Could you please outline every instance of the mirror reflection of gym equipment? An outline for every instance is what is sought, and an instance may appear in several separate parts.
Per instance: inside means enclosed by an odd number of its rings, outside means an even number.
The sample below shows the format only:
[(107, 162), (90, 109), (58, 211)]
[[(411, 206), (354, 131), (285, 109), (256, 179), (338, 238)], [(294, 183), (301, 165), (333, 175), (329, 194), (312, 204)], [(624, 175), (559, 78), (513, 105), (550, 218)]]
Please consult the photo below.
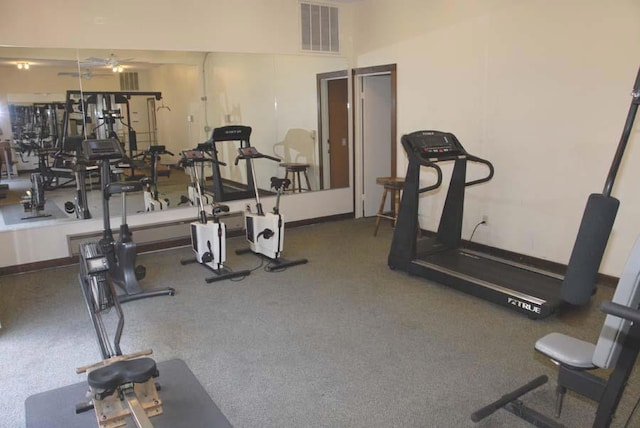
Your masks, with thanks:
[[(142, 151), (150, 145), (162, 144), (175, 153), (193, 146), (209, 137), (214, 126), (204, 123), (196, 104), (201, 103), (209, 117), (223, 116), (223, 120), (214, 124), (219, 127), (241, 123), (244, 108), (248, 104), (261, 111), (256, 142), (251, 142), (265, 153), (273, 153), (287, 161), (310, 165), (306, 169), (312, 191), (329, 188), (319, 185), (318, 145), (315, 129), (290, 128), (288, 123), (313, 122), (317, 115), (315, 103), (295, 112), (275, 113), (275, 124), (270, 122), (272, 105), (265, 104), (262, 93), (254, 90), (245, 95), (238, 92), (238, 85), (247, 86), (235, 79), (227, 82), (228, 76), (220, 73), (211, 65), (228, 62), (241, 75), (256, 64), (266, 61), (271, 68), (261, 68), (261, 79), (250, 84), (256, 87), (267, 86), (283, 71), (289, 72), (289, 68), (298, 68), (311, 76), (320, 70), (345, 68), (344, 58), (304, 58), (281, 55), (209, 53), (203, 66), (201, 59), (193, 60), (202, 53), (193, 52), (187, 53), (159, 52), (160, 61), (168, 59), (166, 67), (177, 68), (188, 80), (197, 77), (187, 72), (191, 67), (204, 67), (210, 75), (206, 83), (208, 88), (217, 88), (218, 82), (225, 82), (224, 91), (220, 96), (226, 98), (229, 103), (217, 105), (214, 95), (219, 92), (209, 90), (209, 101), (200, 101), (200, 94), (179, 93), (184, 89), (195, 87), (196, 83), (186, 81), (157, 103), (152, 95), (147, 107), (143, 97), (127, 106), (117, 106), (135, 130), (138, 145)], [(83, 92), (118, 92), (117, 74), (100, 68), (118, 60), (125, 68), (125, 74), (130, 71), (139, 73), (140, 87), (152, 88), (156, 85), (148, 80), (155, 72), (146, 71), (166, 66), (156, 65), (155, 52), (95, 51), (58, 50), (53, 54), (65, 58), (79, 58), (81, 73), (76, 65), (57, 62), (51, 77), (58, 84), (69, 84), (63, 89), (53, 89), (51, 94), (22, 94), (19, 85), (11, 89), (17, 93), (9, 95), (9, 106), (45, 104), (57, 107), (58, 135), (62, 134), (66, 91), (84, 87)], [(41, 159), (49, 164), (47, 170), (50, 180), (49, 189), (45, 194), (47, 219), (52, 221), (88, 218), (92, 215), (99, 215), (99, 203), (92, 202), (92, 185), (97, 185), (98, 175), (95, 170), (88, 172), (86, 181), (90, 207), (85, 211), (75, 211), (75, 205), (79, 184), (75, 179), (73, 156), (53, 157), (59, 150), (54, 151)], [(28, 155), (29, 140), (14, 140), (9, 142), (13, 156), (12, 183), (6, 183), (8, 196), (0, 210), (3, 219), (9, 215), (6, 204), (19, 202), (13, 195), (24, 195), (26, 190), (31, 188), (28, 173), (38, 168), (38, 157), (35, 151)], [(180, 198), (189, 180), (180, 169), (172, 169), (169, 176), (161, 175), (158, 184), (160, 196), (158, 201), (171, 200), (166, 209), (181, 207)], [(289, 89), (302, 99), (317, 92), (313, 83), (300, 86), (302, 79)], [(284, 167), (257, 165), (259, 177), (280, 176), (286, 173)], [(2, 47), (0, 56), (27, 56), (31, 50)], [(131, 214), (148, 211), (143, 202), (130, 197), (129, 206)], [(232, 184), (238, 179), (248, 192), (252, 191), (243, 171), (228, 178)], [(128, 146), (129, 136), (125, 127), (116, 120), (118, 138)], [(162, 157), (162, 169), (177, 163), (176, 157)], [(167, 89), (166, 76), (159, 73), (154, 78), (161, 88)], [(232, 164), (236, 150), (222, 150), (228, 164)], [(135, 175), (150, 175), (147, 164), (143, 169), (136, 168)], [(183, 138), (178, 136), (178, 131), (183, 128), (182, 136), (192, 142), (187, 145), (177, 145)], [(31, 74), (23, 73), (17, 82), (28, 82)], [(16, 216), (1, 227), (11, 227), (14, 221), (22, 221)], [(35, 224), (39, 219), (23, 220), (22, 225)], [(186, 98), (198, 95), (190, 105), (184, 105)], [(306, 191), (305, 175), (300, 174), (302, 188)], [(4, 137), (9, 138), (16, 136), (5, 128)], [(47, 48), (33, 53), (47, 56)], [(184, 114), (188, 117), (185, 125), (177, 123), (183, 121)], [(205, 176), (210, 180), (213, 172), (209, 170)], [(171, 65), (174, 55), (179, 65)], [(43, 64), (31, 68), (39, 70), (43, 68)], [(82, 116), (77, 110), (75, 115), (78, 119)]]

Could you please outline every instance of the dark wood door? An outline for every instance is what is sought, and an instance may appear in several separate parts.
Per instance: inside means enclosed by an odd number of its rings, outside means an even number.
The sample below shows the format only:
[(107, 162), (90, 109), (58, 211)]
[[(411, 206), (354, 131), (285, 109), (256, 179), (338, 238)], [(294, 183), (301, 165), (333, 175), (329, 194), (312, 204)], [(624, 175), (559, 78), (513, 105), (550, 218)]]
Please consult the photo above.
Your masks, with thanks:
[(329, 134), (328, 138), (330, 161), (330, 188), (341, 188), (349, 186), (349, 156), (348, 133), (348, 83), (346, 78), (342, 79), (329, 80), (327, 83), (328, 87), (328, 124)]

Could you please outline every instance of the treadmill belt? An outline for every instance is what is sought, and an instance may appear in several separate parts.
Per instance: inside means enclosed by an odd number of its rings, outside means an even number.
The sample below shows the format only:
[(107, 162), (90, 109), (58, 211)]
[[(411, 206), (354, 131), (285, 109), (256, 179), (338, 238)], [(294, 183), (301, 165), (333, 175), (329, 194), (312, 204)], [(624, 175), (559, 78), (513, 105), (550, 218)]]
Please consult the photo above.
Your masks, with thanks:
[(479, 256), (473, 253), (468, 253), (463, 250), (455, 249), (428, 255), (417, 259), (417, 263), (421, 261), (448, 269), (452, 271), (512, 290), (550, 302), (556, 302), (561, 300), (560, 292), (562, 280), (533, 271), (528, 270), (492, 259)]

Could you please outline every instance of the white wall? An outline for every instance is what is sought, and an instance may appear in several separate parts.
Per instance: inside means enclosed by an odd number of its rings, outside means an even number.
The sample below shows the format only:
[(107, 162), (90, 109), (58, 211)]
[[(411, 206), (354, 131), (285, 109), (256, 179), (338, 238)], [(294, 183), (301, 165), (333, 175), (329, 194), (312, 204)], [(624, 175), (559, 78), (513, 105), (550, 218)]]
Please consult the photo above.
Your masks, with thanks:
[[(101, 2), (81, 0), (31, 0), (27, 8), (23, 0), (3, 0), (0, 4), (0, 16), (4, 17), (0, 31), (0, 39), (3, 45), (31, 47), (91, 48), (100, 49), (142, 49), (232, 52), (299, 53), (299, 0), (247, 0), (233, 1), (211, 0), (184, 0), (178, 3), (174, 0), (112, 0), (107, 4)], [(349, 33), (350, 9), (347, 5), (339, 5), (344, 11), (340, 16), (341, 28), (340, 46), (343, 53), (350, 52), (351, 38)]]
[[(497, 171), (492, 182), (468, 190), (463, 235), (466, 239), (484, 214), (489, 217), (489, 226), (478, 228), (473, 241), (561, 263), (567, 263), (588, 193), (601, 192), (631, 100), (629, 94), (640, 64), (637, 54), (640, 43), (640, 2), (629, 0), (606, 2), (597, 0), (531, 1), (488, 0), (434, 1), (406, 0), (401, 3), (373, 0), (357, 3), (356, 62), (359, 67), (397, 62), (398, 78), (398, 142), (402, 134), (421, 129), (436, 129), (454, 132), (470, 152), (493, 162)], [(640, 200), (637, 193), (640, 166), (640, 123), (638, 119), (613, 194), (621, 200), (621, 206), (601, 271), (613, 275), (619, 275), (633, 241), (639, 232)], [(437, 226), (444, 191), (435, 197), (423, 197), (421, 204), (422, 226), (434, 230)], [(406, 170), (406, 158), (399, 144), (398, 172)]]

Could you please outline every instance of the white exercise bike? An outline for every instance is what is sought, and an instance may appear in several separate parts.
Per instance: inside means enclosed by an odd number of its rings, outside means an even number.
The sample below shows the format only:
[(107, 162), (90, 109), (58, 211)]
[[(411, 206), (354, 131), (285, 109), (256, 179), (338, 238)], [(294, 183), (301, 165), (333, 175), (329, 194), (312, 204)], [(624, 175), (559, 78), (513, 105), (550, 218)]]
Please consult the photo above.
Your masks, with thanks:
[(184, 265), (197, 262), (211, 270), (215, 276), (204, 279), (209, 283), (226, 279), (245, 277), (251, 273), (247, 270), (234, 271), (225, 266), (226, 256), (226, 226), (220, 219), (221, 214), (229, 211), (229, 206), (217, 204), (212, 204), (212, 222), (208, 221), (208, 216), (205, 210), (205, 205), (202, 195), (201, 183), (198, 172), (199, 167), (206, 162), (215, 162), (214, 160), (205, 156), (204, 152), (197, 150), (188, 150), (181, 152), (181, 164), (186, 168), (190, 168), (195, 179), (194, 184), (196, 192), (194, 198), (199, 208), (199, 220), (190, 224), (192, 248), (196, 255), (196, 258), (181, 260), (181, 264)]
[(290, 184), (290, 180), (285, 178), (271, 177), (271, 186), (276, 192), (276, 204), (271, 212), (264, 212), (260, 199), (256, 178), (254, 164), (254, 159), (265, 158), (279, 163), (281, 159), (260, 153), (254, 146), (238, 148), (239, 154), (235, 161), (236, 166), (241, 159), (248, 160), (250, 174), (252, 178), (256, 202), (256, 212), (245, 212), (246, 238), (249, 244), (249, 248), (236, 250), (236, 254), (244, 254), (250, 252), (269, 260), (271, 262), (265, 267), (265, 271), (278, 271), (288, 267), (308, 263), (307, 259), (288, 260), (281, 257), (284, 246), (284, 220), (279, 210), (280, 196)]

